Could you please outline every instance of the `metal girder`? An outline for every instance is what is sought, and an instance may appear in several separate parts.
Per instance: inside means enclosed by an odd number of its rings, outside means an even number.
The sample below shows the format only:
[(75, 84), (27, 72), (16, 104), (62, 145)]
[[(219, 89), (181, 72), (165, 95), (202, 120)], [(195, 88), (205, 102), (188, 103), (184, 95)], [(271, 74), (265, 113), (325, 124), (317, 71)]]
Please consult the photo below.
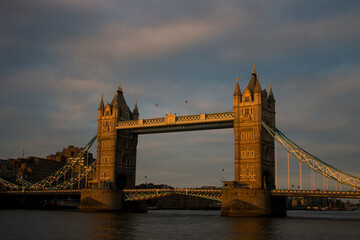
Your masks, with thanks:
[(233, 128), (233, 121), (228, 121), (230, 122), (209, 123), (190, 124), (184, 125), (171, 125), (159, 127), (146, 128), (142, 128), (136, 129), (131, 130), (132, 133), (141, 134), (147, 134), (162, 133), (173, 132), (192, 131), (207, 130), (218, 129)]
[(4, 188), (10, 188), (12, 190), (19, 190), (23, 189), (23, 187), (16, 184), (8, 181), (2, 178), (0, 178), (0, 183), (6, 187)]
[(77, 189), (73, 190), (55, 190), (49, 189), (51, 190), (25, 190), (17, 191), (19, 190), (13, 191), (0, 191), (0, 195), (79, 195), (81, 192), (82, 191)]
[(22, 185), (20, 186), (24, 186), (26, 188), (32, 185), (34, 183), (29, 182), (22, 178), (20, 178), (16, 173), (16, 181)]
[(124, 197), (125, 201), (139, 201), (151, 199), (164, 197), (169, 196), (174, 194), (175, 193), (167, 192), (160, 193), (150, 192), (124, 192)]
[(79, 161), (85, 154), (95, 141), (97, 137), (96, 134), (91, 140), (75, 157), (56, 172), (48, 177), (28, 187), (31, 190), (38, 190), (42, 189), (51, 188), (51, 186), (58, 185), (59, 180), (62, 181), (66, 175)]
[(180, 116), (170, 115), (163, 118), (148, 119), (144, 119), (124, 121), (118, 121), (116, 129), (119, 130), (128, 130), (133, 133), (140, 134), (145, 134), (160, 133), (169, 132), (190, 131), (205, 130), (214, 129), (233, 128), (234, 114), (233, 112), (222, 112), (220, 113), (200, 114), (196, 115)]
[(307, 197), (317, 197), (336, 198), (360, 198), (360, 192), (358, 191), (330, 191), (310, 190), (287, 190), (283, 189), (285, 190), (271, 190), (271, 194), (277, 196), (286, 196)]
[(79, 161), (87, 152), (92, 145), (96, 139), (95, 135), (91, 140), (74, 158), (53, 174), (46, 178), (34, 184), (27, 181), (17, 176), (16, 181), (21, 184), (21, 186), (17, 184), (8, 181), (4, 179), (0, 178), (0, 183), (6, 187), (12, 190), (30, 190), (35, 191), (39, 190), (62, 189), (66, 189), (71, 186), (80, 181), (87, 176), (95, 169), (96, 165), (96, 160), (91, 164), (84, 170), (78, 174), (74, 177), (66, 180), (66, 175)]
[(360, 179), (347, 173), (343, 172), (328, 164), (327, 164), (309, 153), (297, 145), (292, 141), (285, 136), (281, 131), (276, 128), (272, 129), (267, 125), (263, 121), (262, 123), (263, 127), (267, 130), (274, 139), (278, 142), (291, 154), (302, 163), (303, 163), (308, 167), (322, 175), (332, 180), (339, 182), (339, 183), (348, 185), (356, 188), (360, 188)]
[(124, 194), (124, 200), (127, 201), (138, 201), (156, 198), (164, 197), (169, 196), (174, 194), (178, 194), (192, 196), (209, 199), (219, 201), (221, 202), (222, 194), (222, 190), (220, 189), (191, 189), (187, 188), (183, 189), (175, 188), (177, 189), (125, 189), (123, 190)]
[(70, 187), (76, 183), (77, 183), (83, 179), (87, 176), (92, 172), (95, 170), (96, 166), (96, 161), (94, 161), (94, 162), (87, 166), (82, 172), (78, 174), (74, 177), (51, 188), (52, 189), (60, 189), (64, 190)]

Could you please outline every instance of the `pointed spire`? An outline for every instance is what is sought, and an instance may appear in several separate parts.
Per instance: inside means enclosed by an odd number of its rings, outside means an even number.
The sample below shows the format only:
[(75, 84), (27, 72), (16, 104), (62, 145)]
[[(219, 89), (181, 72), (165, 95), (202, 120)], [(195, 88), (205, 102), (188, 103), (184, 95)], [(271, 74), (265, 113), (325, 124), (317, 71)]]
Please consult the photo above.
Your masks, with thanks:
[(255, 91), (256, 85), (258, 81), (257, 72), (256, 74), (255, 65), (254, 63), (254, 67), (252, 73), (251, 78), (247, 87), (253, 94)]
[(135, 120), (139, 118), (139, 113), (137, 103), (137, 98), (135, 98), (135, 104), (134, 109), (132, 115), (132, 119), (134, 119)]
[(237, 75), (236, 81), (237, 81), (235, 90), (233, 96), (241, 96), (241, 91), (239, 85), (239, 78)]
[(260, 93), (261, 92), (261, 88), (259, 82), (259, 77), (257, 74), (256, 78), (255, 89), (255, 93), (259, 93), (258, 92)]
[(117, 92), (121, 92), (122, 94), (123, 90), (121, 86), (121, 83), (120, 83), (117, 89)]
[(134, 111), (132, 112), (138, 111), (137, 100), (137, 98), (135, 98), (135, 102)]
[(101, 94), (101, 100), (98, 110), (104, 110), (104, 105), (103, 98), (103, 94)]
[(272, 89), (272, 84), (270, 84), (270, 90), (268, 99), (274, 101), (275, 100), (274, 97)]

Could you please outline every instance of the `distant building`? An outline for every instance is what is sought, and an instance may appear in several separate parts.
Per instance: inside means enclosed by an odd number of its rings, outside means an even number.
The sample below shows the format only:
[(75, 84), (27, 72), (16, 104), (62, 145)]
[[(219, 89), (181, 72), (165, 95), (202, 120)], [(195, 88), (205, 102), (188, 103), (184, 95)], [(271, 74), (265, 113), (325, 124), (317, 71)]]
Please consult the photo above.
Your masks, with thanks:
[[(0, 178), (4, 179), (8, 181), (13, 182), (15, 181), (15, 171), (11, 164), (11, 162), (7, 160), (4, 160), (0, 159)], [(0, 186), (0, 190), (5, 190), (5, 188), (1, 183)]]
[[(12, 181), (16, 180), (15, 173), (19, 177), (33, 183), (37, 182), (49, 176), (57, 171), (69, 161), (76, 157), (78, 153), (83, 149), (71, 145), (64, 149), (60, 152), (50, 155), (45, 158), (34, 157), (32, 156), (25, 158), (9, 159), (5, 161), (1, 164), (0, 168), (5, 169), (7, 165), (9, 177), (12, 170)], [(81, 171), (88, 165), (95, 161), (93, 157), (92, 153), (88, 153), (81, 157), (79, 162), (74, 166), (74, 173)], [(6, 174), (0, 172), (1, 176)], [(70, 173), (68, 173), (68, 178)]]
[(317, 208), (329, 210), (351, 210), (356, 208), (356, 205), (353, 204), (348, 201), (349, 202), (344, 203), (341, 199), (332, 198), (306, 197), (291, 197), (289, 203), (289, 208), (303, 208), (312, 209)]
[(15, 169), (15, 173), (16, 173), (18, 177), (25, 179), (27, 181), (34, 183), (39, 181), (47, 177), (55, 172), (61, 167), (63, 166), (65, 162), (59, 162), (46, 159), (37, 157), (30, 156), (30, 157), (25, 158), (9, 159), (10, 163), (11, 161), (11, 166)]
[[(82, 150), (82, 148), (76, 147), (72, 146), (74, 145), (70, 145), (66, 148), (62, 148), (64, 149), (60, 152), (55, 153), (57, 154), (50, 155), (46, 157), (47, 159), (59, 162), (63, 162), (66, 163), (75, 158)], [(73, 168), (74, 172), (77, 173), (83, 171), (86, 167), (87, 166), (95, 161), (95, 160), (92, 153), (88, 152), (81, 157), (79, 161)]]
[[(82, 149), (82, 148), (71, 146), (73, 145), (69, 145), (67, 148), (63, 148), (63, 150), (54, 154), (47, 156), (46, 159), (61, 162), (66, 162), (74, 158)], [(92, 152), (87, 154), (85, 154), (82, 159), (82, 165), (86, 164), (87, 160), (88, 157), (89, 159), (89, 164), (93, 162), (94, 160)]]

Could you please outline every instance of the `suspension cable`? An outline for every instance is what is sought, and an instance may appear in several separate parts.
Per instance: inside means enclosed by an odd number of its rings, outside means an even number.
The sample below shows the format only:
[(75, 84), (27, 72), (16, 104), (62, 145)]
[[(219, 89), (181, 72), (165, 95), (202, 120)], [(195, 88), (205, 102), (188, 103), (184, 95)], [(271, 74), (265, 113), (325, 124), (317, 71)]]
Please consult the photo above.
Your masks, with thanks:
[(300, 163), (304, 163), (308, 167), (329, 179), (333, 180), (342, 184), (346, 184), (353, 187), (360, 188), (360, 179), (356, 177), (342, 171), (324, 162), (312, 155), (308, 152), (300, 147), (288, 138), (279, 130), (277, 128), (273, 129), (263, 122), (262, 123), (263, 127), (267, 130), (272, 137), (278, 142), (291, 154), (298, 159)]

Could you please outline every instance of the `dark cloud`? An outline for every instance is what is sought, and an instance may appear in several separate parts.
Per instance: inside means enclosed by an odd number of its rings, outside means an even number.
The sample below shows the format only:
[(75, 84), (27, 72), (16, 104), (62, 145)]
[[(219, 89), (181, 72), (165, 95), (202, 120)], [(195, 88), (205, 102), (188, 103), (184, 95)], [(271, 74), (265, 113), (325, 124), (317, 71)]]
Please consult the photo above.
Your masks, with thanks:
[[(70, 144), (80, 146), (86, 144), (96, 131), (96, 112), (102, 91), (106, 102), (111, 100), (116, 88), (121, 81), (128, 104), (132, 108), (137, 96), (141, 117), (155, 117), (155, 103), (159, 104), (158, 115), (162, 116), (171, 111), (180, 115), (185, 113), (185, 100), (189, 100), (189, 113), (232, 111), (232, 95), (237, 74), (243, 90), (250, 77), (252, 65), (256, 64), (263, 88), (267, 88), (272, 82), (277, 104), (277, 124), (286, 134), (315, 155), (329, 163), (359, 176), (360, 170), (356, 168), (359, 151), (359, 129), (356, 125), (360, 118), (358, 109), (359, 99), (360, 32), (358, 28), (360, 4), (356, 1), (248, 1), (166, 1), (117, 1), (77, 0), (55, 1), (36, 0), (32, 1), (1, 1), (0, 8), (0, 158), (19, 157), (24, 149), (30, 155), (46, 156)], [(149, 176), (149, 181), (184, 186), (218, 184), (221, 169), (225, 168), (228, 180), (233, 177), (233, 136), (231, 130), (142, 136), (139, 142), (138, 181), (143, 181), (143, 175)], [(280, 170), (287, 168), (281, 164)]]

